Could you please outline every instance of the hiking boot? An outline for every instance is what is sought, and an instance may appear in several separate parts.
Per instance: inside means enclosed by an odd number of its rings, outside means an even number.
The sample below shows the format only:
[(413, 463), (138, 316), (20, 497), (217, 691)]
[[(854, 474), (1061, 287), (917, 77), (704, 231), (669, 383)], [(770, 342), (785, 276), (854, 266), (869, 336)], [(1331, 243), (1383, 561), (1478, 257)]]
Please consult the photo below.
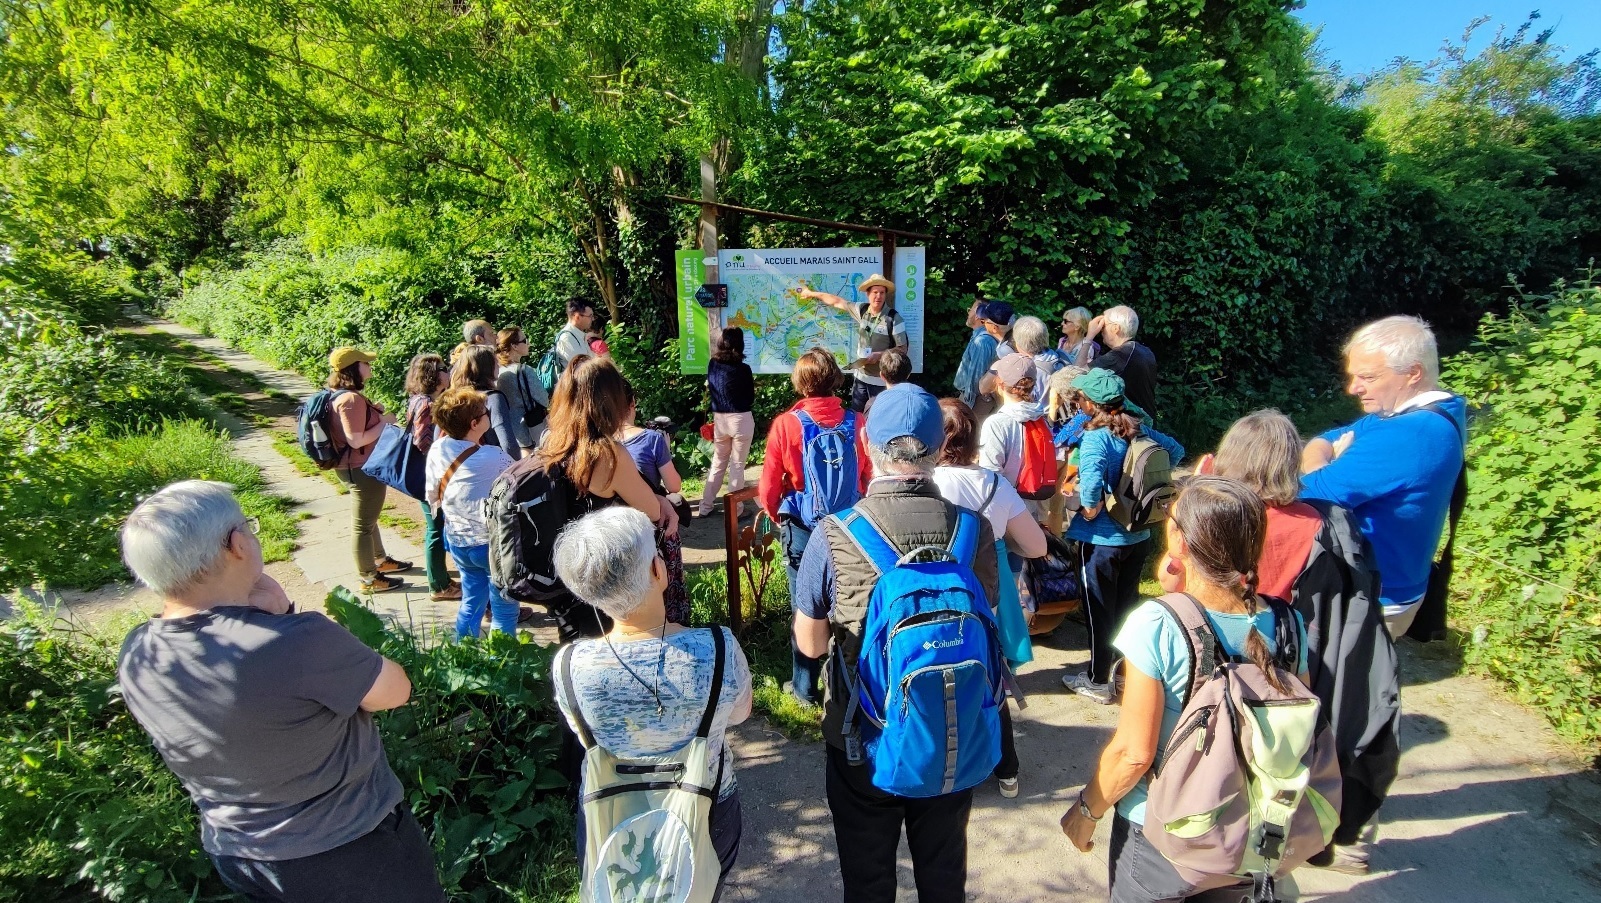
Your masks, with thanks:
[(1111, 705), (1115, 700), (1115, 689), (1112, 683), (1097, 683), (1092, 680), (1087, 672), (1063, 675), (1062, 682), (1065, 687), (1075, 693), (1101, 705)]
[(433, 601), (442, 602), (460, 601), (462, 598), (462, 589), (458, 583), (452, 582), (446, 588), (432, 592), (429, 598)]
[(1018, 797), (1020, 790), (1019, 781), (1017, 777), (999, 779), (999, 787), (1000, 795), (1004, 798), (1013, 799)]
[(383, 574), (398, 573), (408, 571), (413, 568), (413, 562), (399, 561), (387, 555), (376, 562), (376, 569), (379, 574)]
[[(517, 624), (522, 625), (528, 624), (535, 620), (537, 613), (533, 607), (525, 605), (519, 607)], [(486, 606), (483, 616), (484, 621), (492, 621), (492, 612), (490, 608)]]
[(363, 593), (379, 593), (388, 592), (405, 586), (404, 581), (396, 578), (387, 577), (380, 572), (369, 579), (361, 579), (360, 588)]

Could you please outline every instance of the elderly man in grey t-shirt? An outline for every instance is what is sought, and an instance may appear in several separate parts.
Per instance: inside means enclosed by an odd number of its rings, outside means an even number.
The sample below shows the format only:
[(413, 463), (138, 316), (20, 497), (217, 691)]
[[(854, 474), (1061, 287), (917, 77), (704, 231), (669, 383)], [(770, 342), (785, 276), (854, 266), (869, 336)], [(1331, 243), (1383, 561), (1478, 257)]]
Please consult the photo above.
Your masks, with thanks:
[(163, 597), (163, 610), (128, 634), (118, 660), (119, 683), (129, 710), (190, 794), (201, 813), (201, 842), (227, 886), (250, 900), (294, 902), (327, 900), (442, 903), (445, 899), (434, 868), (431, 848), (404, 801), (400, 784), (390, 767), (371, 713), (404, 705), (412, 689), (404, 671), (320, 613), (296, 613), (278, 582), (264, 574), (255, 521), (246, 518), (226, 484), (188, 480), (168, 486), (134, 509), (121, 532), (124, 559), (138, 579)]

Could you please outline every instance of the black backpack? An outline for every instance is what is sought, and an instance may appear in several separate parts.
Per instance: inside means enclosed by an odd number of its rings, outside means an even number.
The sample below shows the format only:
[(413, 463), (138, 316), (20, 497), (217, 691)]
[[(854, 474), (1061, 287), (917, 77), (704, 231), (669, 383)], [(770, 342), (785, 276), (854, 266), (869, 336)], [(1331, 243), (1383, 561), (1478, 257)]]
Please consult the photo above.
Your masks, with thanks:
[(571, 490), (558, 467), (553, 475), (536, 456), (517, 460), (496, 479), (485, 505), (486, 520), (489, 530), (489, 568), (492, 582), (503, 595), (521, 601), (546, 602), (569, 595), (555, 572), (552, 558), (553, 540), (570, 519), (569, 494)]

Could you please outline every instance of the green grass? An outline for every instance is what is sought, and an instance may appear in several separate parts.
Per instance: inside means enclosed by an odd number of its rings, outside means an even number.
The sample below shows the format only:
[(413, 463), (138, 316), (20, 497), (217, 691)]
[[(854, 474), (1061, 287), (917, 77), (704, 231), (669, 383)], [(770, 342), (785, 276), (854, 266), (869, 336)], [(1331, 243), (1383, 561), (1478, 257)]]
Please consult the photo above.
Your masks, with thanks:
[(325, 478), (341, 494), (348, 494), (348, 487), (338, 480), (333, 471), (321, 469), (307, 457), (300, 447), (294, 430), (274, 429), (270, 431), (272, 447), (290, 462), (302, 475)]
[[(753, 708), (788, 736), (798, 739), (820, 740), (820, 707), (801, 704), (782, 689), (783, 683), (791, 679), (792, 669), (790, 639), (792, 622), (786, 573), (780, 552), (775, 555), (773, 567), (760, 612), (755, 611), (747, 591), (745, 598), (746, 626), (740, 641), (753, 673)], [(686, 580), (692, 607), (692, 619), (697, 624), (727, 623), (726, 573), (722, 565), (687, 569)]]
[(259, 469), (234, 454), (228, 436), (203, 420), (166, 421), (161, 427), (120, 437), (82, 435), (64, 448), (8, 456), (0, 462), (12, 477), (0, 482), (0, 505), (10, 525), (0, 536), (0, 591), (35, 583), (64, 588), (92, 588), (129, 577), (120, 560), (117, 533), (128, 513), (146, 496), (169, 483), (189, 479), (215, 480), (232, 484), (247, 515), (260, 518), (263, 552), (268, 561), (288, 558), (299, 530), (289, 501), (267, 495)]

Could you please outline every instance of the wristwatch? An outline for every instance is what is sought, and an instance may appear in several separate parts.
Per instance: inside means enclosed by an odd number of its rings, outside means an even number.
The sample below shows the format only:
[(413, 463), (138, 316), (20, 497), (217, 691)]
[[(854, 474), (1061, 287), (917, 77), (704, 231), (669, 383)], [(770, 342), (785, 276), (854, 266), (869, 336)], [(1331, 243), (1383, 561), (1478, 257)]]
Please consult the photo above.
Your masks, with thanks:
[(1077, 800), (1077, 807), (1080, 814), (1085, 818), (1093, 822), (1097, 822), (1101, 819), (1092, 814), (1081, 792)]

